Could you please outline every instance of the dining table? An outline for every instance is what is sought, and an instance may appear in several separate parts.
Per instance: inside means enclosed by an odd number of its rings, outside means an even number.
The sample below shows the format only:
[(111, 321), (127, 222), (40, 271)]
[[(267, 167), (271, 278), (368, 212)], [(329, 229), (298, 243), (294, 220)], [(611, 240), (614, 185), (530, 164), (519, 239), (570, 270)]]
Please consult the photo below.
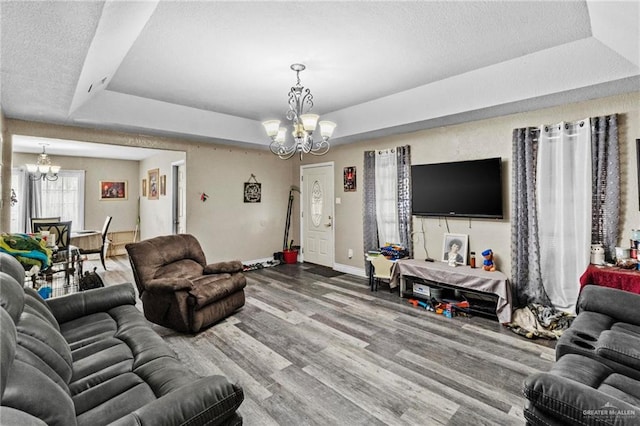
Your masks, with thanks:
[(99, 249), (102, 245), (102, 236), (101, 232), (93, 230), (80, 230), (76, 231), (71, 231), (70, 244), (78, 248), (82, 251), (87, 250), (92, 250)]

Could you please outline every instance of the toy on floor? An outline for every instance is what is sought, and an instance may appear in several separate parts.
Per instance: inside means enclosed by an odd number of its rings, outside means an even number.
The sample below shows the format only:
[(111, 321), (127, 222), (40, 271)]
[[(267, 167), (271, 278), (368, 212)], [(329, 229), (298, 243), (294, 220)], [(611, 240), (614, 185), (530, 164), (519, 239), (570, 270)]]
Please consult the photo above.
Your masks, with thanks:
[(487, 249), (481, 253), (484, 258), (483, 265), (483, 269), (487, 271), (492, 271), (490, 272), (496, 271), (496, 266), (493, 259), (494, 259), (494, 255), (491, 249)]
[(408, 299), (408, 303), (412, 304), (413, 306), (418, 307), (418, 306), (422, 307), (426, 310), (431, 311), (435, 311), (429, 302), (413, 299)]

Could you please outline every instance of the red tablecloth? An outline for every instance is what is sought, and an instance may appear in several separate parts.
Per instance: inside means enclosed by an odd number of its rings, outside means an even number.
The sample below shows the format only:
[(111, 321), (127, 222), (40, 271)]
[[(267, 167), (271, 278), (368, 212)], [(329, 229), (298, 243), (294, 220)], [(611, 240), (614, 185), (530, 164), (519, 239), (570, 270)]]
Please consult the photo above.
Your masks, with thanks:
[(640, 271), (633, 269), (631, 270), (613, 267), (589, 265), (580, 279), (581, 289), (586, 285), (593, 284), (620, 289), (640, 294)]

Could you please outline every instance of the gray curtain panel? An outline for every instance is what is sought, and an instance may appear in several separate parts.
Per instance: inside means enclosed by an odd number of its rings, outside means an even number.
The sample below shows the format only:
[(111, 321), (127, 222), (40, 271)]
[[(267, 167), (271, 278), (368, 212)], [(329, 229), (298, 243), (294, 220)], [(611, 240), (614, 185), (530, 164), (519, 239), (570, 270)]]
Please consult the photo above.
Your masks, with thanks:
[(398, 215), (400, 242), (409, 252), (410, 257), (413, 258), (412, 230), (412, 206), (411, 199), (412, 195), (411, 186), (411, 164), (410, 145), (397, 147), (396, 151), (397, 155), (398, 189)]
[(537, 303), (547, 306), (551, 305), (549, 298), (543, 286), (540, 268), (540, 250), (538, 236), (538, 227), (536, 201), (536, 179), (537, 145), (539, 133), (539, 128), (522, 128), (513, 130), (512, 145), (512, 195), (511, 224), (511, 251), (512, 287), (514, 294), (515, 307), (523, 307), (530, 303)]
[(363, 245), (365, 255), (369, 250), (379, 250), (376, 214), (375, 173), (375, 151), (364, 151), (364, 158), (363, 185)]
[(617, 115), (613, 115), (591, 118), (592, 176), (593, 199), (592, 204), (592, 243), (601, 243), (605, 250), (605, 257), (608, 261), (612, 261), (614, 257), (619, 227), (620, 199), (620, 168), (618, 134)]
[(31, 179), (32, 175), (28, 173), (25, 180), (27, 191), (25, 211), (26, 217), (24, 218), (25, 222), (25, 232), (31, 232), (30, 228), (31, 218), (42, 217), (42, 199), (41, 194), (42, 180), (40, 179), (35, 180)]
[[(398, 212), (400, 243), (408, 249), (411, 257), (413, 256), (412, 231), (411, 179), (411, 167), (410, 146), (396, 147), (398, 176)], [(378, 238), (378, 234), (376, 214), (375, 171), (375, 151), (364, 151), (363, 214), (363, 247), (365, 253), (370, 250), (377, 250), (381, 247)]]

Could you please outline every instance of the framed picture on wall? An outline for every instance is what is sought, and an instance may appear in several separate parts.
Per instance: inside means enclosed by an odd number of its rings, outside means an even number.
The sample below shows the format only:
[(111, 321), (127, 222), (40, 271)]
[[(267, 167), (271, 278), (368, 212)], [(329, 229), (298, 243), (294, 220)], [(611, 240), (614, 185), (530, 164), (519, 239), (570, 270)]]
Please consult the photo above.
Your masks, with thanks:
[(126, 200), (128, 196), (127, 184), (127, 180), (122, 180), (108, 181), (99, 181), (100, 195), (100, 200)]
[(159, 177), (159, 169), (153, 169), (148, 171), (148, 200), (159, 200), (159, 190), (160, 192), (159, 184), (160, 186)]
[(349, 167), (345, 167), (343, 171), (344, 192), (355, 192), (357, 188), (356, 185), (356, 166), (351, 166)]
[(166, 175), (162, 175), (160, 178), (160, 195), (165, 196), (166, 194)]
[(442, 261), (447, 262), (451, 259), (455, 258), (456, 264), (466, 265), (467, 259), (468, 235), (464, 234), (455, 234), (445, 233), (443, 240), (443, 254)]
[(142, 179), (142, 196), (147, 196), (147, 179)]

